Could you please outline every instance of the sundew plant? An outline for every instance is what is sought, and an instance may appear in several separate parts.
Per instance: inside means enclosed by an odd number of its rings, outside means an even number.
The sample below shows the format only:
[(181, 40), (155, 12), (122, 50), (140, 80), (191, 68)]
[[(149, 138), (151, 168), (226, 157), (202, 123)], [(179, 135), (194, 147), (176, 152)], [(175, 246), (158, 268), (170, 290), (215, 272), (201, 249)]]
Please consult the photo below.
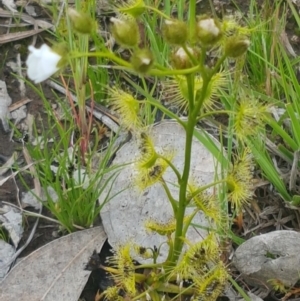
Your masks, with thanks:
[[(196, 0), (189, 1), (186, 21), (165, 14), (156, 7), (147, 6), (142, 0), (128, 1), (122, 6), (113, 7), (116, 13), (110, 20), (111, 33), (116, 42), (131, 55), (128, 61), (108, 48), (84, 51), (73, 48), (63, 52), (57, 51), (57, 47), (44, 45), (38, 49), (31, 46), (27, 64), (29, 78), (38, 83), (62, 69), (66, 64), (75, 64), (85, 58), (98, 57), (113, 62), (117, 69), (139, 76), (144, 82), (148, 77), (159, 78), (167, 94), (172, 96), (171, 104), (186, 114), (186, 118), (181, 118), (151, 96), (141, 100), (116, 86), (107, 88), (108, 100), (114, 108), (120, 119), (121, 125), (141, 141), (141, 158), (138, 163), (140, 173), (137, 181), (139, 189), (143, 190), (156, 183), (160, 183), (165, 190), (173, 209), (174, 219), (162, 223), (150, 219), (145, 226), (150, 230), (164, 236), (170, 251), (164, 263), (156, 263), (158, 248), (147, 249), (142, 246), (123, 245), (118, 248), (107, 266), (101, 267), (112, 274), (115, 285), (100, 293), (104, 300), (181, 300), (183, 294), (192, 300), (215, 300), (222, 292), (229, 277), (225, 262), (221, 258), (222, 233), (226, 232), (226, 205), (221, 206), (220, 198), (230, 203), (234, 211), (239, 215), (243, 206), (252, 195), (252, 159), (248, 149), (243, 146), (244, 139), (249, 135), (255, 135), (260, 130), (267, 108), (250, 99), (236, 95), (235, 111), (227, 111), (218, 101), (221, 91), (226, 91), (232, 71), (226, 70), (228, 61), (233, 62), (244, 57), (250, 45), (250, 30), (231, 18), (220, 20), (204, 15), (196, 16)], [(225, 163), (215, 182), (205, 186), (190, 180), (192, 142), (196, 125), (202, 120), (220, 113), (230, 116), (230, 130), (236, 132), (236, 138), (240, 147), (238, 153), (230, 163)], [(163, 154), (157, 151), (153, 142), (145, 129), (145, 122), (140, 111), (145, 104), (160, 111), (180, 124), (186, 132), (184, 166), (182, 173), (172, 163), (172, 154)], [(167, 64), (161, 65), (151, 50), (152, 46), (142, 42), (139, 24), (145, 12), (155, 15), (159, 23), (163, 40), (172, 50)], [(95, 20), (85, 12), (69, 8), (66, 12), (70, 20), (68, 30), (87, 37), (95, 34)], [(203, 240), (193, 243), (187, 240), (186, 235), (195, 215), (200, 210), (216, 225)], [(164, 181), (164, 173), (168, 167), (176, 174), (179, 193), (175, 198), (171, 195)], [(137, 265), (132, 258), (132, 252), (153, 260), (151, 264)], [(84, 102), (79, 102), (81, 118), (80, 126), (86, 129), (84, 113)], [(195, 209), (191, 215), (186, 215), (186, 208), (193, 205)], [(214, 194), (206, 192), (212, 187), (216, 188)], [(189, 247), (183, 251), (184, 244)]]

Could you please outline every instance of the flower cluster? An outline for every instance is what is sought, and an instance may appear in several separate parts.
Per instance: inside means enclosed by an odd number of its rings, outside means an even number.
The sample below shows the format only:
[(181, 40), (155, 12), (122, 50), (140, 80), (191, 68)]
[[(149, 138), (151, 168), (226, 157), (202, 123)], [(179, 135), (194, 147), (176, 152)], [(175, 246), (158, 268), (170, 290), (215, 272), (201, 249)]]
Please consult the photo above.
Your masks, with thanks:
[[(133, 49), (131, 59), (131, 63), (134, 70), (139, 73), (146, 73), (151, 69), (154, 60), (151, 51), (147, 48), (140, 49), (139, 45), (141, 37), (139, 27), (136, 18), (142, 14), (146, 8), (145, 4), (143, 0), (137, 1), (130, 1), (122, 7), (115, 7), (118, 12), (117, 17), (111, 17), (111, 31), (113, 36), (117, 43), (124, 47)], [(248, 37), (249, 31), (238, 25), (238, 23), (231, 20), (224, 20), (222, 23), (215, 19), (204, 16), (199, 16), (196, 23), (195, 33), (195, 37), (202, 48), (213, 47), (217, 45), (223, 45), (223, 51), (227, 57), (237, 58), (247, 51), (250, 44)], [(180, 69), (188, 68), (194, 64), (190, 57), (199, 58), (199, 52), (195, 46), (189, 47), (189, 36), (187, 24), (182, 21), (174, 19), (166, 19), (162, 28), (162, 33), (166, 42), (172, 45), (179, 46), (173, 53), (172, 61), (175, 68)], [(50, 48), (48, 45), (44, 44), (39, 50), (30, 45), (29, 49), (30, 53), (26, 63), (28, 68), (28, 77), (36, 83), (42, 82), (58, 71), (62, 67), (57, 63), (62, 60), (66, 61), (67, 54), (58, 52)], [(90, 34), (95, 31), (96, 27), (95, 23), (88, 14), (69, 8), (68, 13), (69, 18), (73, 25), (74, 31), (80, 34)], [(232, 33), (228, 38), (228, 33)], [(41, 65), (41, 68), (36, 67)]]

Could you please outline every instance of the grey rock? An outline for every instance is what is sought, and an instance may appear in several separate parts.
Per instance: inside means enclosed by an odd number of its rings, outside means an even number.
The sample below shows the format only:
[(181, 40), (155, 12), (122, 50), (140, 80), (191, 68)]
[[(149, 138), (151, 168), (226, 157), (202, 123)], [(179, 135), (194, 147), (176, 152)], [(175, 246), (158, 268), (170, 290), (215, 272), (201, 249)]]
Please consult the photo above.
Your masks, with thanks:
[(248, 284), (263, 287), (268, 287), (272, 290), (272, 285), (270, 280), (275, 279), (281, 281), (285, 286), (290, 287), (294, 285), (299, 280), (300, 270), (300, 233), (293, 231), (282, 230), (284, 231), (276, 231), (261, 235), (256, 236), (248, 240), (237, 248), (233, 260), (234, 265), (239, 271), (244, 279)]

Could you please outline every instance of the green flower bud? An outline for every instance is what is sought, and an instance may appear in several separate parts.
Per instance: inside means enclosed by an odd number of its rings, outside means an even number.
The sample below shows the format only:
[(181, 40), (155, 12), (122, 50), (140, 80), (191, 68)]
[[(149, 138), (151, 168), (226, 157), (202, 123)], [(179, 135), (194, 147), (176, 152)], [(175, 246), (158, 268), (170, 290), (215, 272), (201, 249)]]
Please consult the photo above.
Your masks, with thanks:
[[(184, 69), (191, 68), (193, 65), (189, 57), (185, 51), (182, 47), (180, 47), (173, 53), (171, 58), (172, 64), (173, 65), (175, 69)], [(198, 53), (193, 49), (189, 47), (187, 47), (188, 51), (194, 56), (197, 58), (199, 58), (199, 53)]]
[(130, 61), (135, 71), (136, 71), (139, 73), (146, 73), (151, 67), (153, 63), (153, 56), (149, 49), (140, 49), (136, 51), (135, 51), (132, 56)]
[(248, 38), (243, 36), (232, 36), (228, 38), (227, 38), (224, 49), (225, 55), (232, 58), (236, 58), (244, 54), (248, 49), (250, 45), (250, 42)]
[(68, 64), (69, 59), (68, 56), (69, 51), (68, 47), (66, 43), (62, 42), (63, 43), (59, 43), (53, 44), (52, 49), (53, 51), (61, 56), (61, 58), (59, 62), (57, 64), (58, 67), (61, 68)]
[(141, 15), (145, 12), (146, 8), (146, 6), (143, 0), (131, 0), (133, 1), (129, 1), (124, 7), (118, 7), (117, 9), (120, 13), (124, 14), (128, 14), (135, 18), (139, 17)]
[(112, 34), (115, 39), (117, 43), (124, 47), (130, 48), (134, 47), (138, 45), (140, 39), (139, 30), (138, 24), (134, 18), (129, 18), (125, 20), (123, 20), (112, 17), (110, 20), (112, 23), (111, 28)]
[(199, 17), (197, 21), (196, 34), (201, 44), (209, 46), (211, 46), (218, 42), (222, 36), (222, 32), (220, 24), (215, 19), (211, 18), (203, 18)]
[(187, 25), (183, 21), (175, 20), (165, 20), (162, 30), (163, 36), (167, 43), (175, 45), (183, 45), (187, 41), (188, 35), (188, 29)]
[(94, 30), (96, 26), (94, 25), (96, 24), (92, 18), (87, 14), (82, 12), (78, 12), (78, 11), (72, 8), (68, 8), (68, 10), (67, 12), (70, 19), (72, 23), (74, 30), (82, 34), (91, 34), (93, 30)]

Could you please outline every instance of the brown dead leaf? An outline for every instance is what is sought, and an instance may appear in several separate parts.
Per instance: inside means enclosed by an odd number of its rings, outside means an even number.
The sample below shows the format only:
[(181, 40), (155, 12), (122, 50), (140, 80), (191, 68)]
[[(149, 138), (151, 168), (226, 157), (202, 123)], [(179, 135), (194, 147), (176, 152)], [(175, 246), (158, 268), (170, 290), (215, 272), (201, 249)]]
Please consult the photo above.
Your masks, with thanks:
[(0, 301), (15, 300), (48, 301), (66, 301), (77, 301), (88, 278), (90, 272), (85, 270), (84, 267), (93, 251), (95, 249), (99, 251), (107, 238), (101, 226), (86, 230), (77, 232), (58, 239), (46, 245), (35, 251), (18, 263), (8, 274), (1, 284), (0, 293)]

